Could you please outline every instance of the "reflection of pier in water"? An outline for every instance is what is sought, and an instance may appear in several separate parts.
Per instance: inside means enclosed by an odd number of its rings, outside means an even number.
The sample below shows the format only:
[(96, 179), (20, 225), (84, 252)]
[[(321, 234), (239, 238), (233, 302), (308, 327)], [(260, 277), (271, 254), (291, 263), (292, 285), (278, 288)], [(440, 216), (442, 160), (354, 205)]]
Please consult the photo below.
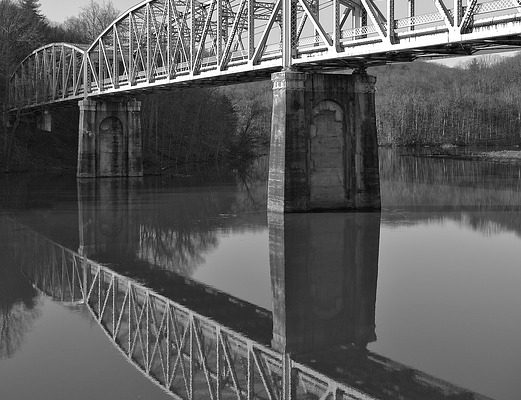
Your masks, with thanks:
[[(366, 250), (368, 240), (378, 249), (379, 215), (336, 214), (332, 216), (300, 215), (270, 216), (270, 255), (274, 300), (273, 335), (265, 330), (270, 321), (268, 312), (184, 278), (173, 279), (169, 281), (148, 279), (146, 285), (122, 275), (9, 220), (2, 224), (10, 230), (13, 254), (25, 275), (43, 292), (57, 301), (84, 304), (110, 339), (128, 360), (152, 381), (179, 399), (218, 399), (222, 398), (282, 400), (293, 398), (330, 400), (351, 399), (478, 399), (482, 397), (367, 351), (366, 344), (374, 339), (374, 311), (376, 296), (377, 252)], [(326, 264), (332, 269), (318, 272)], [(311, 246), (320, 246), (313, 251), (306, 250)], [(346, 248), (340, 243), (354, 243)], [(207, 306), (218, 303), (212, 311)], [(224, 314), (215, 309), (225, 308)]]

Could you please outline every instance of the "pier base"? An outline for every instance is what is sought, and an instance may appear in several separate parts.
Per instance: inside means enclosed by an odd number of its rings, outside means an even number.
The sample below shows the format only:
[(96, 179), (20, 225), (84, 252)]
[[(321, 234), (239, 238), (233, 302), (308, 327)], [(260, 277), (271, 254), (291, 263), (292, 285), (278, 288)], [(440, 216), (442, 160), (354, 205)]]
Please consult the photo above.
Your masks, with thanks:
[(141, 130), (140, 112), (141, 108), (141, 102), (134, 100), (118, 99), (105, 101), (85, 99), (79, 102), (80, 113), (79, 124), (79, 136), (77, 176), (81, 178), (120, 177), (143, 176)]
[(364, 74), (343, 75), (335, 74), (312, 74), (289, 71), (272, 74), (273, 88), (273, 104), (268, 193), (268, 210), (279, 212), (302, 212), (318, 210), (345, 210), (380, 209), (380, 202), (377, 138), (375, 108), (375, 78)]

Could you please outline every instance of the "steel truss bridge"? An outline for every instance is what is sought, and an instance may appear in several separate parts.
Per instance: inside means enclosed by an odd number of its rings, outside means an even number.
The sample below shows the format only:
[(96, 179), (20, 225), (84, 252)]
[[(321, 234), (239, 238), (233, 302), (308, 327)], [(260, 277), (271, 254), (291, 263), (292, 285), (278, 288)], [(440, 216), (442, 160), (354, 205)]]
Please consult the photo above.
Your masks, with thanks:
[(90, 46), (55, 43), (37, 49), (22, 61), (10, 79), (10, 110), (49, 105), (55, 103), (111, 94), (122, 94), (171, 85), (217, 84), (266, 78), (271, 73), (286, 68), (306, 71), (347, 68), (360, 68), (381, 63), (410, 61), (423, 56), (440, 56), (454, 54), (471, 54), (477, 51), (494, 48), (499, 49), (521, 45), (521, 0), (231, 0), (146, 0), (127, 11), (113, 22)]
[[(248, 335), (229, 328), (213, 319), (198, 313), (113, 270), (59, 244), (8, 217), (2, 217), (1, 223), (4, 241), (18, 267), (37, 289), (54, 300), (65, 304), (85, 306), (106, 335), (126, 360), (157, 386), (178, 400), (210, 399), (265, 400), (376, 400), (381, 398), (404, 399), (458, 399), (491, 400), (486, 397), (466, 390), (365, 350), (365, 369), (361, 375), (375, 374), (377, 383), (368, 386), (370, 394), (328, 376), (289, 355), (276, 352), (267, 344), (251, 339)], [(334, 350), (335, 354), (324, 357), (338, 358), (338, 351)], [(354, 354), (356, 364), (362, 360)]]

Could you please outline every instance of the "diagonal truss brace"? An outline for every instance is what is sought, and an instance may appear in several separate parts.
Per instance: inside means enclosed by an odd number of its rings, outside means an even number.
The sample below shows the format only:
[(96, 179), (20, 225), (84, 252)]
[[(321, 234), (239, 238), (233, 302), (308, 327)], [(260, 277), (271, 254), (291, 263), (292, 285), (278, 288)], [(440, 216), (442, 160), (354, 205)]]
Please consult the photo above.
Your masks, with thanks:
[(321, 37), (325, 44), (326, 43), (330, 48), (333, 46), (333, 42), (331, 38), (317, 19), (313, 12), (310, 10), (309, 6), (305, 0), (298, 0), (298, 1), (302, 6), (307, 16), (311, 21)]
[(374, 25), (378, 33), (382, 40), (385, 40), (387, 36), (385, 25), (387, 21), (383, 17), (380, 12), (378, 8), (374, 3), (373, 0), (360, 0), (370, 18)]

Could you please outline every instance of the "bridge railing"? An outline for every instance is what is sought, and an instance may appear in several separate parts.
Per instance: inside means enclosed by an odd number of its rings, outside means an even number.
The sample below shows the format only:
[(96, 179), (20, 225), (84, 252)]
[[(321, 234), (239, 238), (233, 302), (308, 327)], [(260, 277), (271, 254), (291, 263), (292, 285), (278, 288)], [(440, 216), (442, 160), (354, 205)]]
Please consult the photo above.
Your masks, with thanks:
[[(293, 66), (304, 69), (319, 69), (323, 67), (357, 67), (394, 61), (410, 61), (421, 55), (469, 54), (480, 49), (508, 44), (521, 45), (517, 37), (521, 32), (521, 4), (519, 0), (389, 0), (385, 2), (373, 0), (272, 0), (268, 1), (246, 0), (145, 0), (118, 17), (87, 49), (65, 44), (51, 44), (35, 51), (21, 63), (10, 82), (11, 107), (26, 107), (105, 94), (130, 91), (196, 80), (233, 80), (239, 74), (268, 74), (281, 68)], [(283, 15), (287, 3), (289, 15)]]

